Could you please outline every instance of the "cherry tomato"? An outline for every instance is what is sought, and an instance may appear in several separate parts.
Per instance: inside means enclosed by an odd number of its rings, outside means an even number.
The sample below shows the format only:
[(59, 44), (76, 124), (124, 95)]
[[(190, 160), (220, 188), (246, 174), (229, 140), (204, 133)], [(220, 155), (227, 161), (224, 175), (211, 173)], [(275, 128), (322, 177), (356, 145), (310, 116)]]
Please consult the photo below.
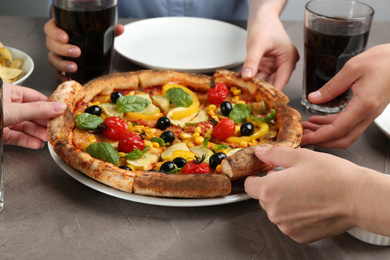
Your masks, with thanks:
[(114, 116), (106, 118), (103, 122), (104, 126), (102, 131), (105, 136), (113, 140), (119, 140), (123, 134), (125, 134), (127, 131), (128, 126), (125, 120), (122, 119)]
[(204, 160), (204, 156), (202, 159), (198, 157), (195, 157), (195, 160), (189, 162), (182, 168), (181, 173), (184, 174), (208, 174), (210, 173), (210, 169), (208, 165), (202, 160)]
[(144, 148), (144, 142), (142, 139), (139, 134), (132, 132), (125, 132), (127, 133), (123, 134), (119, 140), (118, 147), (119, 152), (129, 153), (133, 151), (134, 149), (138, 149), (142, 151)]
[(235, 124), (233, 120), (229, 118), (222, 118), (213, 128), (212, 135), (216, 138), (222, 140), (223, 140), (232, 136), (235, 132)]
[(221, 83), (216, 83), (214, 87), (209, 89), (207, 94), (207, 98), (209, 102), (209, 103), (218, 105), (225, 101), (226, 97), (228, 96), (229, 90), (225, 84)]

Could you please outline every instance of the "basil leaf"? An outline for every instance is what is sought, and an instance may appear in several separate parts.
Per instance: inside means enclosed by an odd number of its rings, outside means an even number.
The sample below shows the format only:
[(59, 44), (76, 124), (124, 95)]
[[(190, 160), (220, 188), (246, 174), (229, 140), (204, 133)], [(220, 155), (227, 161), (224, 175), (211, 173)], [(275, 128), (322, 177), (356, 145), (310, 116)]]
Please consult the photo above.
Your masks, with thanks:
[(193, 101), (191, 96), (182, 89), (180, 88), (171, 88), (167, 90), (165, 94), (168, 99), (170, 100), (170, 102), (176, 106), (181, 107), (188, 107), (192, 105)]
[(152, 142), (155, 142), (159, 144), (161, 146), (169, 146), (170, 144), (168, 141), (167, 143), (164, 141), (165, 140), (159, 137), (153, 137), (149, 140)]
[(99, 159), (103, 161), (109, 162), (113, 164), (118, 166), (119, 162), (119, 155), (112, 145), (109, 144), (104, 142), (100, 142), (102, 143), (94, 143), (88, 146), (86, 150), (86, 152), (92, 156), (93, 157)]
[(230, 119), (232, 119), (236, 124), (244, 122), (249, 115), (250, 115), (252, 110), (250, 105), (239, 103), (234, 106), (232, 110), (229, 114)]
[(117, 107), (117, 109), (121, 112), (125, 112), (123, 113), (130, 112), (138, 112), (144, 110), (151, 102), (148, 100), (144, 98), (136, 96), (123, 96), (119, 98), (118, 99), (116, 103)]
[(81, 113), (83, 114), (78, 114), (75, 118), (76, 127), (80, 129), (87, 130), (92, 130), (97, 129), (100, 124), (104, 122), (104, 120), (99, 116), (87, 113)]
[(128, 160), (132, 160), (137, 159), (144, 155), (144, 154), (141, 150), (137, 149), (135, 149), (131, 152), (126, 154), (126, 159)]
[(273, 109), (271, 109), (271, 113), (267, 114), (264, 118), (259, 117), (255, 117), (251, 115), (249, 115), (249, 117), (256, 120), (257, 121), (265, 122), (269, 122), (273, 120), (274, 119), (276, 115), (276, 111)]
[(203, 140), (202, 146), (203, 148), (207, 148), (207, 147), (210, 137), (205, 137), (204, 142)]
[(213, 146), (213, 151), (218, 151), (222, 149), (228, 149), (229, 147), (228, 146), (223, 144), (221, 144)]
[(137, 159), (141, 157), (144, 157), (145, 158), (144, 154), (149, 150), (149, 146), (147, 146), (142, 150), (144, 151), (138, 150), (140, 149), (135, 149), (131, 152), (126, 154), (126, 159), (129, 160), (133, 160)]

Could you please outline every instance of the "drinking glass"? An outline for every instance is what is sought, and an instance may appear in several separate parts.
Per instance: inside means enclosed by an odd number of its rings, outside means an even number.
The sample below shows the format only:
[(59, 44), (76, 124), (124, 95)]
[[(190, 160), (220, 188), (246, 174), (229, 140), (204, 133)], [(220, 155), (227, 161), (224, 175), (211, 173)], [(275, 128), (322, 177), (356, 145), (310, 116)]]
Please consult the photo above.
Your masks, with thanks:
[(301, 100), (302, 105), (309, 110), (317, 112), (332, 113), (336, 113), (342, 111), (346, 106), (351, 94), (351, 88), (342, 94), (330, 101), (322, 104), (313, 104), (307, 98), (308, 94), (319, 89), (341, 70), (345, 63), (351, 58), (365, 50), (373, 17), (374, 11), (371, 7), (363, 3), (357, 1), (333, 0), (312, 0), (306, 4), (305, 8), (304, 31), (304, 69), (303, 90)]
[(3, 82), (1, 78), (0, 79), (0, 211), (3, 209), (4, 205), (4, 181), (3, 162)]
[(81, 56), (77, 58), (64, 57), (62, 58), (76, 62), (78, 69), (75, 73), (69, 74), (69, 78), (77, 81), (82, 84), (86, 83), (90, 80), (103, 75), (111, 73), (112, 67), (112, 61), (114, 49), (115, 28), (117, 21), (117, 0), (53, 0), (54, 15), (57, 25), (69, 34), (69, 43), (80, 47), (81, 51)]

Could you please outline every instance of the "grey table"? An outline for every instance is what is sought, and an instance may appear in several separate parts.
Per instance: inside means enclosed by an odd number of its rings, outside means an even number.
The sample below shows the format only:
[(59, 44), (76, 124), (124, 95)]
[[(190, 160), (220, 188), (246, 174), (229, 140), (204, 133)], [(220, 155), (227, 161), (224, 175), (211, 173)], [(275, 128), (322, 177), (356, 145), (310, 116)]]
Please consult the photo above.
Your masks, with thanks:
[[(266, 214), (255, 200), (248, 200), (231, 204), (205, 207), (170, 207), (149, 205), (116, 198), (92, 189), (77, 181), (64, 172), (52, 159), (47, 146), (37, 151), (6, 145), (4, 162), (5, 174), (5, 208), (0, 214), (0, 259), (7, 259), (379, 259), (390, 259), (390, 247), (383, 247), (367, 244), (354, 238), (347, 233), (309, 244), (299, 244), (282, 234), (275, 225), (269, 221)], [(52, 69), (48, 64), (43, 27), (46, 20), (42, 18), (0, 17), (0, 40), (6, 45), (20, 49), (30, 54), (35, 63), (35, 70), (24, 85), (50, 95), (57, 85)], [(389, 141), (373, 123), (366, 131), (360, 139), (346, 150), (333, 150), (316, 149), (337, 155), (359, 164), (389, 174)], [(299, 110), (305, 120), (311, 115), (300, 106), (300, 96), (302, 80), (302, 58), (284, 92), (291, 98), (291, 106)], [(378, 23), (374, 23), (368, 46), (389, 42), (389, 22)], [(303, 22), (285, 22), (286, 29), (303, 56)], [(118, 55), (114, 55), (115, 71), (127, 71), (140, 69)], [(133, 20), (120, 20), (125, 24)], [(237, 23), (243, 27), (246, 23)]]

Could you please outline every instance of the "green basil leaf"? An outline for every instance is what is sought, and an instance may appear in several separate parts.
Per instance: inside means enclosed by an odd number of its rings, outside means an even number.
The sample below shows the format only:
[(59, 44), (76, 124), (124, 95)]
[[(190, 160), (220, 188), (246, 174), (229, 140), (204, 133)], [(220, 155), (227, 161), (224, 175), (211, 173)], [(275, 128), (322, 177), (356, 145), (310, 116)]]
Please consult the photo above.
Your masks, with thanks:
[(250, 105), (239, 103), (234, 106), (232, 110), (229, 114), (230, 119), (232, 119), (236, 124), (244, 122), (249, 115), (250, 115), (252, 110)]
[(145, 154), (140, 150), (139, 149), (135, 149), (131, 152), (126, 154), (126, 159), (129, 160), (134, 160), (139, 158)]
[(116, 103), (117, 107), (117, 109), (121, 112), (125, 112), (123, 113), (130, 112), (138, 112), (144, 110), (151, 102), (148, 100), (144, 98), (136, 96), (123, 96), (119, 98), (118, 99)]
[(203, 148), (207, 148), (207, 147), (210, 137), (205, 137), (203, 142), (202, 145)]
[(87, 130), (92, 130), (97, 129), (100, 124), (103, 123), (104, 120), (99, 116), (87, 113), (84, 113), (77, 115), (75, 118), (76, 127), (80, 129)]
[(168, 99), (170, 100), (170, 102), (176, 106), (181, 107), (188, 107), (192, 105), (193, 101), (191, 96), (182, 89), (180, 88), (171, 88), (167, 90), (165, 94)]
[(213, 151), (218, 151), (222, 149), (228, 149), (229, 147), (228, 146), (223, 144), (221, 144), (213, 146)]
[(118, 166), (119, 164), (119, 155), (118, 153), (113, 146), (107, 143), (103, 142), (99, 143), (94, 143), (90, 145), (87, 147), (86, 152), (92, 156), (93, 157), (99, 159), (103, 161), (109, 162), (113, 164)]
[(168, 146), (171, 144), (168, 142), (166, 143), (162, 138), (158, 137), (153, 137), (149, 140), (152, 142), (155, 142), (159, 144), (161, 146)]
[(276, 111), (273, 109), (271, 109), (271, 113), (267, 114), (264, 118), (258, 117), (254, 117), (253, 115), (249, 115), (249, 117), (256, 120), (257, 121), (265, 122), (269, 122), (273, 120), (274, 119), (276, 115)]

